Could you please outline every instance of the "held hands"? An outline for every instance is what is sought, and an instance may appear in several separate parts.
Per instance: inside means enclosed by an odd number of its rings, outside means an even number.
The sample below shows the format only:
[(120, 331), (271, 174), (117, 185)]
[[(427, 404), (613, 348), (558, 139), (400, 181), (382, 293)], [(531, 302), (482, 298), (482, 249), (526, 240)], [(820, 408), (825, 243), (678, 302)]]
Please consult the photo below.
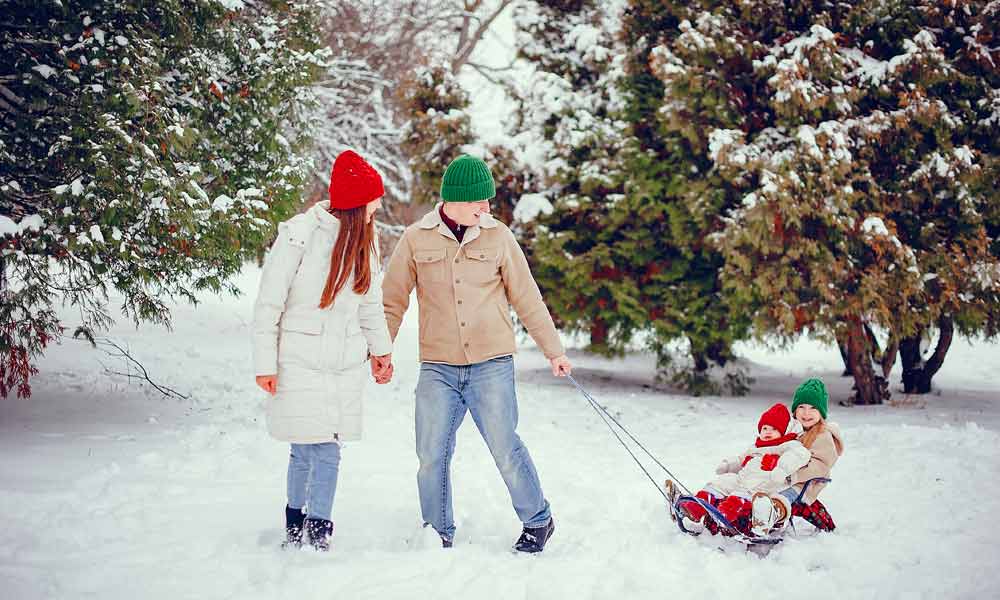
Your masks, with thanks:
[(562, 355), (549, 360), (554, 376), (561, 377), (571, 374), (572, 366), (566, 355)]
[(277, 375), (258, 375), (256, 378), (256, 382), (259, 387), (269, 394), (276, 395)]
[(377, 384), (385, 384), (391, 381), (394, 369), (391, 359), (391, 353), (381, 356), (371, 356), (371, 372)]

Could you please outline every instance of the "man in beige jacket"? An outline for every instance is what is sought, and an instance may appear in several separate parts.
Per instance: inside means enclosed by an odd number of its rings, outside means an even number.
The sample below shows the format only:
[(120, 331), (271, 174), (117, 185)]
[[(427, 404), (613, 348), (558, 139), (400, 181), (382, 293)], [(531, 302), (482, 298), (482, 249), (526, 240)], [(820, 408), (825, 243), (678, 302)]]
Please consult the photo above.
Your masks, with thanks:
[(448, 165), (441, 187), (442, 204), (406, 230), (392, 255), (383, 284), (383, 301), (390, 334), (394, 340), (415, 286), (419, 308), (419, 335), (421, 370), (416, 392), (416, 446), (420, 465), (417, 477), (423, 520), (437, 531), (444, 547), (451, 547), (455, 532), (452, 504), (450, 466), (457, 431), (468, 411), (486, 442), (511, 495), (512, 504), (524, 528), (514, 547), (521, 552), (540, 552), (554, 530), (551, 512), (527, 449), (516, 432), (517, 412), (513, 359), (515, 344), (510, 305), (550, 362), (555, 376), (569, 375), (571, 367), (549, 313), (529, 269), (523, 252), (510, 230), (489, 215), (489, 200), (496, 195), (492, 172), (482, 160), (465, 155)]

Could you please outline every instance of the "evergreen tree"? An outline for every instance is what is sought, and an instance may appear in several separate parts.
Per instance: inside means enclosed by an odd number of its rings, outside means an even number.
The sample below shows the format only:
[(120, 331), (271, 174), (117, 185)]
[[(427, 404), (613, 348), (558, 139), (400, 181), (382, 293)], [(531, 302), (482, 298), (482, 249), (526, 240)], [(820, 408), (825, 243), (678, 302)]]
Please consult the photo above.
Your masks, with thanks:
[[(666, 86), (660, 74), (665, 65), (662, 44), (682, 37), (688, 2), (630, 1), (623, 22), (623, 36), (629, 50), (624, 87), (628, 101), (624, 114), (634, 137), (634, 148), (628, 157), (629, 197), (633, 198), (650, 233), (655, 255), (651, 262), (663, 283), (654, 301), (666, 314), (656, 330), (661, 340), (687, 338), (696, 369), (688, 375), (693, 386), (710, 384), (705, 370), (712, 365), (725, 366), (733, 357), (732, 344), (747, 337), (752, 307), (735, 302), (724, 291), (719, 277), (724, 258), (710, 240), (722, 227), (721, 215), (738, 200), (732, 188), (710, 166), (706, 125), (714, 121), (732, 122), (734, 115), (723, 99), (736, 70), (725, 48), (719, 48), (718, 64), (700, 61), (688, 80), (674, 87)], [(728, 385), (735, 390), (746, 390), (747, 378), (739, 368), (727, 374)]]
[(879, 403), (889, 395), (885, 380), (872, 369), (873, 327), (890, 332), (888, 353), (940, 322), (946, 347), (952, 322), (969, 332), (995, 333), (1000, 282), (996, 232), (997, 141), (995, 131), (998, 76), (994, 41), (999, 3), (976, 2), (794, 3), (746, 0), (737, 4), (696, 2), (673, 9), (675, 28), (659, 38), (652, 67), (666, 90), (660, 118), (691, 124), (708, 164), (692, 180), (726, 191), (725, 228), (711, 238), (725, 256), (725, 280), (732, 298), (752, 308), (758, 334), (789, 342), (805, 331), (845, 345), (855, 382), (855, 403)]
[[(661, 373), (670, 373), (674, 381), (696, 394), (719, 391), (708, 369), (730, 363), (732, 342), (745, 335), (748, 320), (724, 301), (718, 277), (722, 257), (704, 241), (718, 226), (717, 212), (724, 195), (703, 193), (707, 185), (686, 188), (688, 174), (698, 168), (686, 148), (683, 132), (658, 118), (657, 109), (663, 101), (663, 87), (650, 71), (650, 53), (665, 22), (662, 2), (645, 7), (632, 3), (623, 15), (621, 3), (574, 2), (532, 2), (518, 12), (522, 53), (537, 69), (523, 100), (524, 144), (539, 160), (555, 210), (539, 221), (531, 251), (536, 273), (554, 312), (568, 329), (589, 332), (592, 351), (619, 355), (637, 336), (656, 352)], [(746, 390), (747, 380), (742, 370), (730, 368), (725, 380), (726, 387), (737, 394)], [(672, 364), (671, 351), (678, 341), (685, 341), (694, 365)]]
[(526, 165), (535, 169), (543, 184), (544, 196), (555, 209), (536, 224), (521, 224), (525, 232), (533, 236), (528, 251), (536, 278), (558, 324), (564, 329), (589, 333), (591, 351), (607, 354), (621, 354), (637, 330), (645, 327), (646, 311), (633, 299), (634, 284), (619, 265), (630, 259), (618, 250), (624, 233), (609, 220), (614, 204), (621, 200), (623, 187), (618, 156), (622, 149), (625, 125), (614, 116), (618, 99), (615, 87), (621, 64), (614, 64), (617, 5), (604, 7), (593, 1), (571, 2), (539, 1), (520, 3), (515, 12), (519, 55), (534, 67), (525, 89), (515, 92), (520, 100), (518, 134), (513, 142), (520, 147)]
[(409, 157), (409, 167), (415, 178), (411, 186), (410, 202), (425, 205), (432, 205), (438, 201), (441, 179), (445, 166), (462, 154), (462, 148), (473, 141), (470, 118), (466, 110), (469, 105), (468, 95), (461, 87), (450, 71), (442, 67), (421, 69), (401, 87), (402, 105), (406, 114), (410, 115), (410, 119), (403, 129), (401, 148), (404, 154)]
[(306, 88), (325, 62), (309, 3), (271, 1), (249, 4), (203, 0), (60, 2), (3, 1), (0, 31), (0, 271), (0, 394), (30, 395), (29, 377), (37, 370), (32, 362), (64, 329), (54, 310), (58, 301), (80, 308), (80, 331), (88, 338), (113, 320), (107, 303), (112, 289), (122, 299), (121, 314), (131, 319), (169, 324), (168, 299), (179, 297), (194, 301), (197, 290), (236, 291), (228, 280), (270, 236), (273, 222), (288, 216), (310, 166), (303, 156), (308, 123), (302, 120), (310, 97)]

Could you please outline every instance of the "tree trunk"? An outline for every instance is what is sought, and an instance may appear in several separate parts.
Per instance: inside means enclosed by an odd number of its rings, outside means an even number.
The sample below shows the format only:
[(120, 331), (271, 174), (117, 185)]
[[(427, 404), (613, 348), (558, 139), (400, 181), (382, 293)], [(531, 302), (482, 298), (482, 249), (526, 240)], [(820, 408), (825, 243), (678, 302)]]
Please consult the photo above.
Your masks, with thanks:
[(882, 351), (880, 347), (876, 336), (868, 323), (864, 323), (864, 328), (868, 340), (870, 355), (873, 362), (881, 363), (883, 358)]
[(852, 367), (852, 373), (854, 380), (854, 393), (851, 399), (851, 403), (865, 405), (882, 404), (889, 396), (888, 387), (886, 379), (876, 374), (872, 364), (870, 342), (868, 335), (860, 318), (855, 317), (850, 319), (847, 343), (848, 356)]
[(940, 369), (952, 342), (954, 333), (954, 324), (952, 318), (945, 315), (939, 319), (938, 326), (940, 330), (940, 336), (934, 351), (930, 358), (925, 363), (922, 359), (920, 348), (920, 343), (923, 331), (919, 332), (916, 336), (902, 340), (900, 344), (900, 355), (903, 365), (902, 381), (905, 394), (925, 394), (931, 391), (932, 378)]
[(590, 333), (590, 342), (591, 346), (598, 346), (603, 347), (607, 345), (608, 329), (603, 319), (596, 318), (591, 322)]
[(720, 367), (724, 367), (732, 357), (732, 353), (728, 343), (721, 341), (711, 343), (706, 351), (707, 358), (714, 362)]
[(841, 376), (843, 377), (847, 377), (852, 375), (853, 370), (851, 366), (848, 350), (847, 339), (838, 340), (837, 344), (844, 364), (844, 369)]
[(698, 352), (692, 351), (692, 357), (696, 372), (703, 373), (708, 370), (709, 366), (707, 355), (703, 352)]
[(888, 380), (891, 371), (896, 361), (900, 345), (899, 339), (895, 334), (891, 333), (885, 350), (881, 358), (882, 375)]

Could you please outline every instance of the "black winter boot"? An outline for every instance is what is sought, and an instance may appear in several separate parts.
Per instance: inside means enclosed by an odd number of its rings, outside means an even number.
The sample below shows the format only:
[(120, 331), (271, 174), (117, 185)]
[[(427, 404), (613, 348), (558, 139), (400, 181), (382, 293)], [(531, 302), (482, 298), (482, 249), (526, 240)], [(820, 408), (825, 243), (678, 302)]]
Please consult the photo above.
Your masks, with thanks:
[(334, 525), (332, 521), (321, 519), (314, 519), (310, 518), (305, 520), (305, 528), (308, 533), (311, 546), (318, 551), (328, 551), (330, 547), (330, 539), (333, 534)]
[(305, 514), (299, 509), (293, 509), (286, 505), (285, 511), (286, 533), (286, 540), (282, 544), (282, 548), (296, 548), (301, 547)]
[(514, 548), (517, 551), (527, 553), (537, 553), (542, 551), (546, 543), (554, 532), (554, 520), (550, 518), (550, 521), (544, 526), (533, 528), (524, 527), (521, 536), (516, 542)]

